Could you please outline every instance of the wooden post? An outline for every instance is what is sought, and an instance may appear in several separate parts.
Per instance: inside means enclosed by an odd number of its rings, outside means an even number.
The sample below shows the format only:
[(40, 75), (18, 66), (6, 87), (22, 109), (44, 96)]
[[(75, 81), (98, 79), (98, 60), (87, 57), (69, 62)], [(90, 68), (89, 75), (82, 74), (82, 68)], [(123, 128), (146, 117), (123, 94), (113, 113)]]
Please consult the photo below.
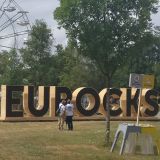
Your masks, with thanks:
[(2, 85), (1, 88), (1, 117), (0, 115), (1, 120), (5, 120), (6, 118), (6, 92), (7, 86), (6, 85)]
[(139, 100), (138, 107), (137, 120), (136, 125), (139, 125), (139, 121), (140, 111), (141, 101), (142, 89), (140, 87)]
[(107, 88), (107, 92), (106, 103), (106, 145), (109, 146), (110, 140), (110, 89)]

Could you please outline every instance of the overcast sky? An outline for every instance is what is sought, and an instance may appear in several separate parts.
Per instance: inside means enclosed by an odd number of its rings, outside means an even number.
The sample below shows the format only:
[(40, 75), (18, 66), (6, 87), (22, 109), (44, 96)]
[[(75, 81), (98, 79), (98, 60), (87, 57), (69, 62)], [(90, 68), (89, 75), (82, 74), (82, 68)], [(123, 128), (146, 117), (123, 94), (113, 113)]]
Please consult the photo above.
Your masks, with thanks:
[[(57, 43), (60, 43), (65, 44), (66, 42), (66, 40), (65, 31), (61, 29), (62, 30), (57, 29), (57, 24), (55, 20), (53, 18), (53, 12), (56, 7), (59, 6), (59, 0), (16, 0), (23, 9), (29, 11), (29, 15), (28, 16), (32, 24), (35, 20), (36, 19), (44, 19), (48, 24), (51, 29), (52, 27), (53, 33)], [(160, 25), (160, 12), (155, 16), (153, 16), (153, 22), (158, 25)]]
[(30, 21), (32, 25), (35, 21), (35, 19), (43, 19), (46, 23), (47, 21), (48, 27), (52, 29), (53, 33), (56, 43), (64, 44), (68, 43), (67, 42), (64, 29), (59, 30), (58, 28), (57, 30), (57, 24), (55, 20), (53, 18), (53, 11), (57, 8), (55, 7), (59, 6), (59, 1), (57, 0), (16, 0), (16, 1), (23, 9), (28, 11), (29, 12), (28, 17), (30, 20)]
[[(66, 36), (65, 37), (65, 32), (62, 28), (61, 30), (57, 29), (57, 24), (55, 20), (53, 18), (53, 12), (58, 5), (59, 7), (59, 0), (15, 0), (23, 9), (29, 12), (28, 17), (32, 25), (35, 21), (35, 19), (42, 19), (47, 22), (48, 26), (52, 29), (53, 34), (56, 41), (56, 43), (58, 43), (63, 44), (63, 45), (67, 43)], [(159, 21), (160, 13), (160, 12), (155, 16), (152, 17), (154, 24), (160, 25), (160, 19)], [(5, 0), (0, 0), (1, 2)]]

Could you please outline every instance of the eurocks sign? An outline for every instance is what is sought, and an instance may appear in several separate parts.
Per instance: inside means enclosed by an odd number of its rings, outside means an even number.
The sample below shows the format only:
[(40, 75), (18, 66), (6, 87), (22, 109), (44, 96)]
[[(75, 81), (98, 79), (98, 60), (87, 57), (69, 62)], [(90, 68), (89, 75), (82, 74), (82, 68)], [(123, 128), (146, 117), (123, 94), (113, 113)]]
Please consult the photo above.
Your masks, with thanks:
[[(65, 87), (47, 86), (39, 86), (37, 96), (38, 94), (38, 106), (35, 102), (34, 95), (35, 90), (33, 86), (15, 86), (1, 85), (1, 120), (7, 120), (11, 119), (16, 120), (21, 120), (23, 121), (31, 119), (37, 120), (39, 119), (43, 120), (54, 119), (56, 116), (56, 111), (58, 108), (59, 103), (62, 98), (68, 99), (67, 98), (71, 99), (75, 107), (75, 115), (80, 116), (92, 116), (96, 114), (96, 113), (100, 113), (105, 116), (106, 114), (106, 106), (107, 88), (105, 88), (98, 93), (94, 88), (84, 87), (79, 88), (72, 92), (69, 88)], [(111, 98), (110, 107), (110, 115), (113, 117), (131, 117), (135, 118), (137, 114), (138, 108), (138, 104), (140, 89), (132, 88), (111, 88), (109, 93)], [(159, 111), (159, 104), (158, 106), (159, 99), (157, 90), (153, 89), (147, 89), (143, 88), (142, 90), (140, 112), (140, 117), (153, 117), (157, 115)], [(84, 97), (88, 99), (88, 101), (84, 107), (82, 104)], [(15, 108), (15, 106), (19, 106), (19, 109)]]

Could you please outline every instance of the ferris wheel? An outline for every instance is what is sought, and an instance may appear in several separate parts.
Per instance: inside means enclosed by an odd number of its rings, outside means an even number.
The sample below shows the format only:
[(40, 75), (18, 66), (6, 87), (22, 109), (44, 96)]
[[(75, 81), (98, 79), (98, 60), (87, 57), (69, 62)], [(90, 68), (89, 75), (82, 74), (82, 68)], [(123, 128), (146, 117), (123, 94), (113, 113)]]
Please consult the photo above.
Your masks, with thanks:
[(15, 0), (0, 0), (0, 52), (6, 50), (14, 49), (18, 50), (18, 49), (22, 48), (26, 41), (30, 30), (31, 28), (27, 14), (28, 12), (23, 10)]

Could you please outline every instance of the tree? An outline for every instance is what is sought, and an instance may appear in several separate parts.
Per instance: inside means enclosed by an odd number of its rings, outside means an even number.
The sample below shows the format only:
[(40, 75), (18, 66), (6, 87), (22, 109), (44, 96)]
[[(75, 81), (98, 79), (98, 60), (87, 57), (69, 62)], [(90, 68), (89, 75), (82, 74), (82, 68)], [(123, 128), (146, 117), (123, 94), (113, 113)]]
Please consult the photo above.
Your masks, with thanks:
[[(86, 86), (87, 84), (87, 78), (86, 74), (87, 70), (86, 67), (82, 61), (82, 60), (77, 54), (75, 49), (68, 46), (68, 47), (64, 49), (62, 53), (58, 56), (61, 56), (59, 57), (62, 61), (63, 63), (63, 67), (61, 69), (60, 77), (60, 81), (59, 85), (63, 86), (67, 86), (71, 89), (73, 90), (79, 87), (80, 86)], [(77, 78), (80, 77), (82, 78)]]
[(76, 48), (72, 46), (73, 45), (69, 42), (67, 47), (63, 49), (61, 46), (58, 46), (57, 51), (56, 59), (56, 63), (58, 64), (57, 68), (59, 68), (59, 85), (62, 86), (68, 86), (71, 90), (75, 90), (77, 88), (81, 86), (82, 87), (88, 86), (93, 87), (99, 90), (104, 86), (104, 84), (103, 75), (99, 72), (98, 71), (96, 67), (92, 62), (90, 59), (78, 54)]
[(41, 20), (36, 20), (35, 25), (33, 25), (30, 35), (30, 37), (28, 41), (26, 43), (26, 48), (21, 49), (21, 51), (20, 51), (24, 65), (24, 69), (26, 74), (25, 81), (27, 83), (35, 85), (35, 86), (40, 85), (46, 85), (54, 83), (51, 70), (52, 69), (53, 59), (51, 54), (51, 50), (53, 39), (51, 32), (52, 31), (48, 28), (46, 23)]
[[(107, 83), (108, 89), (111, 85), (111, 80), (118, 68), (124, 65), (127, 57), (134, 46), (147, 36), (150, 31), (151, 27), (151, 13), (156, 13), (157, 10), (155, 6), (158, 2), (158, 0), (137, 0), (133, 1), (123, 0), (60, 0), (60, 6), (54, 11), (54, 16), (60, 26), (65, 28), (67, 32), (68, 37), (70, 38), (77, 48), (79, 53), (84, 55), (92, 60), (97, 66), (102, 73), (107, 77)], [(109, 108), (108, 107), (108, 121), (109, 122)], [(109, 96), (107, 96), (107, 102), (109, 103)], [(107, 133), (109, 133), (109, 126), (108, 129)], [(109, 107), (109, 104), (107, 106)], [(108, 127), (109, 123), (107, 125)]]
[[(113, 81), (114, 79), (114, 84), (119, 87), (128, 87), (128, 78), (130, 74), (130, 73), (147, 74), (152, 74), (154, 73), (152, 68), (154, 64), (158, 59), (156, 61), (157, 56), (155, 55), (157, 55), (154, 50), (156, 42), (156, 37), (152, 33), (148, 33), (138, 42), (140, 43), (136, 43), (135, 46), (130, 49), (130, 53), (125, 64), (117, 70), (114, 76)], [(119, 74), (120, 73), (122, 74)]]
[[(128, 56), (127, 62), (123, 68), (119, 68), (116, 73), (116, 79), (114, 76), (115, 84), (119, 83), (121, 84), (116, 86), (119, 86), (124, 87), (128, 86), (128, 78), (130, 73), (149, 74), (154, 74), (156, 78), (156, 82), (155, 86), (157, 87), (159, 84), (159, 75), (160, 57), (160, 30), (154, 30), (156, 31), (155, 33), (151, 35), (151, 34), (146, 37), (134, 47), (132, 51), (132, 54), (129, 58)], [(122, 75), (118, 74), (121, 73), (122, 73)], [(135, 53), (137, 54), (134, 54)]]
[(1, 53), (0, 54), (0, 82), (1, 84), (16, 85), (22, 84), (23, 78), (23, 64), (22, 64), (19, 56), (15, 50), (11, 50), (9, 51), (4, 51)]
[(68, 37), (70, 37), (79, 50), (79, 54), (80, 53), (92, 59), (98, 67), (102, 73), (106, 76), (108, 82), (108, 86), (112, 85), (111, 84), (111, 80), (114, 74), (119, 67), (124, 64), (125, 57), (127, 59), (127, 54), (131, 48), (143, 38), (149, 30), (151, 26), (150, 19), (151, 12), (156, 13), (156, 7), (153, 6), (159, 1), (155, 0), (141, 0), (137, 1), (117, 0), (112, 1), (110, 0), (87, 0), (60, 0), (60, 6), (55, 10), (54, 15), (60, 26), (65, 28), (67, 32)]

